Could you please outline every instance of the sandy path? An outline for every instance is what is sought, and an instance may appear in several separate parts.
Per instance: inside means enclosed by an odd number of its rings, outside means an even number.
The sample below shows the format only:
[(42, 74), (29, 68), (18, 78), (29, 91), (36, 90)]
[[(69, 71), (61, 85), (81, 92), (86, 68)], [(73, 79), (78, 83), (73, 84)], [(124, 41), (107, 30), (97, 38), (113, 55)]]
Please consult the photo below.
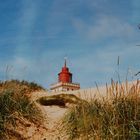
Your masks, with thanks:
[[(56, 106), (43, 106), (37, 103), (36, 104), (40, 109), (41, 110), (46, 121), (44, 121), (44, 124), (47, 129), (47, 130), (44, 134), (44, 139), (42, 140), (66, 140), (66, 136), (65, 138), (61, 135), (64, 135), (59, 131), (61, 123), (61, 120), (68, 109), (69, 108), (63, 108)], [(44, 91), (39, 91), (41, 92), (34, 92), (32, 95), (32, 100), (34, 101), (39, 98), (45, 96), (49, 96), (49, 93)]]
[[(69, 108), (63, 108), (56, 106), (43, 106), (37, 103), (35, 104), (39, 107), (43, 114), (46, 121), (44, 121), (44, 124), (47, 129), (47, 130), (43, 135), (43, 139), (40, 140), (66, 140), (68, 139), (67, 136), (63, 133), (59, 131), (61, 127), (61, 121), (65, 114), (67, 112)], [(91, 95), (94, 96), (97, 94), (97, 89), (93, 88), (95, 89), (89, 89), (70, 92), (65, 92), (68, 94), (73, 94), (81, 98), (86, 99), (91, 99)], [(45, 91), (37, 91), (39, 92), (34, 92), (32, 95), (32, 100), (35, 101), (41, 97), (45, 96), (49, 96), (59, 94), (63, 93), (62, 92), (58, 93), (54, 93)], [(104, 88), (103, 89), (104, 91)]]

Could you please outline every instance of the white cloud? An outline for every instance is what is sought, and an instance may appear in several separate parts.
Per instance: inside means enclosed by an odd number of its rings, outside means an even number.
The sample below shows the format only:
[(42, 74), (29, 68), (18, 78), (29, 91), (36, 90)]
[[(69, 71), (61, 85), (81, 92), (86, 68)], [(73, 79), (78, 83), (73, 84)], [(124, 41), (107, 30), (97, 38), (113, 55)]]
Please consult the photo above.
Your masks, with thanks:
[(105, 39), (114, 38), (118, 39), (119, 38), (125, 39), (129, 39), (135, 35), (136, 33), (136, 32), (133, 26), (126, 22), (119, 19), (115, 17), (109, 16), (99, 16), (99, 18), (95, 19), (94, 18), (92, 23), (87, 23), (86, 21), (74, 19), (73, 22), (73, 24), (76, 30), (85, 37), (85, 38), (90, 39), (94, 41), (100, 41)]

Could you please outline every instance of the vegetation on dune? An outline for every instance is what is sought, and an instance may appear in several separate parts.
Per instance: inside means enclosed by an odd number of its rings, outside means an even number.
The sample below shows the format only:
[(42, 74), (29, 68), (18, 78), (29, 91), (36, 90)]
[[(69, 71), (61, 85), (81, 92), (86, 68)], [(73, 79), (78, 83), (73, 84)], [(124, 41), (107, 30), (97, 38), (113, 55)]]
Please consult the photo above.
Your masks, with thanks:
[[(10, 81), (1, 82), (0, 85), (0, 138), (3, 139), (8, 139), (9, 137), (9, 135), (17, 135), (18, 138), (22, 137), (22, 136), (13, 130), (20, 124), (17, 124), (17, 122), (24, 123), (25, 120), (35, 123), (41, 123), (42, 116), (41, 115), (40, 111), (30, 99), (30, 93), (37, 90), (44, 89), (41, 87), (34, 83), (30, 83), (25, 81), (12, 80)], [(25, 125), (27, 125), (26, 122)]]
[(37, 102), (41, 104), (42, 105), (48, 106), (55, 105), (62, 107), (67, 107), (67, 104), (74, 104), (72, 105), (76, 104), (75, 105), (83, 103), (85, 103), (87, 102), (83, 100), (72, 94), (57, 94), (59, 95), (54, 95), (50, 96), (42, 97), (37, 100)]
[(5, 91), (10, 90), (11, 92), (11, 90), (15, 92), (25, 92), (23, 93), (27, 92), (25, 93), (30, 93), (34, 91), (40, 90), (44, 90), (44, 88), (37, 84), (33, 82), (29, 82), (22, 80), (24, 81), (15, 80), (11, 80), (9, 81), (0, 81), (0, 92), (4, 91), (7, 90)]
[(140, 83), (139, 81), (130, 88), (128, 88), (128, 83), (124, 84), (119, 84), (112, 81), (112, 83), (111, 87), (107, 87), (107, 95), (110, 95), (106, 98), (103, 98), (99, 100), (95, 99), (93, 99), (87, 104), (81, 104), (76, 106), (71, 109), (69, 113), (67, 113), (63, 119), (63, 125), (64, 129), (71, 140), (78, 139), (91, 140), (110, 139), (129, 140), (129, 139), (133, 140), (140, 139)]

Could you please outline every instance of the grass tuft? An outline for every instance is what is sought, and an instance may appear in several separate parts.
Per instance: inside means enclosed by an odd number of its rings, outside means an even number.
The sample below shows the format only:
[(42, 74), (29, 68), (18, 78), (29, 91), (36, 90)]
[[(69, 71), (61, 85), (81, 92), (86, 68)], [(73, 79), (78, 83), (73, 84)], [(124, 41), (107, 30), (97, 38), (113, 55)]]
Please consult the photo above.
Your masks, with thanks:
[(126, 140), (130, 139), (133, 140), (140, 139), (140, 87), (139, 80), (128, 89), (128, 84), (119, 84), (116, 82), (112, 81), (111, 87), (105, 86), (109, 89), (105, 90), (108, 92), (107, 95), (110, 95), (111, 98), (104, 98), (101, 100), (93, 99), (87, 104), (81, 104), (74, 107), (70, 110), (70, 112), (66, 114), (63, 120), (63, 125), (64, 129), (69, 137), (70, 140), (78, 139), (91, 140), (113, 139)]
[[(11, 128), (13, 128), (17, 126), (17, 120), (24, 120), (23, 118), (31, 122), (37, 123), (41, 123), (42, 117), (42, 116), (39, 109), (36, 107), (34, 102), (31, 102), (30, 97), (30, 93), (37, 90), (42, 89), (41, 87), (36, 84), (29, 83), (25, 81), (19, 82), (21, 81), (15, 80), (11, 80), (13, 81), (9, 81), (1, 82), (0, 85), (0, 135), (1, 139), (8, 139), (9, 132), (10, 134), (11, 132)], [(13, 133), (12, 135), (14, 135)]]

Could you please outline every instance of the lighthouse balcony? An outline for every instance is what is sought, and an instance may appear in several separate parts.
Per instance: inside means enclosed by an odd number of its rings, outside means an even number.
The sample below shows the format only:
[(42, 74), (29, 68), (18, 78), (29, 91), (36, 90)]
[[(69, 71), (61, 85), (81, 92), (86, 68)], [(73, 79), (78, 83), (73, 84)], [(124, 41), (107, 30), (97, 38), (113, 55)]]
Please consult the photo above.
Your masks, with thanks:
[(80, 84), (78, 83), (68, 83), (64, 82), (66, 83), (62, 82), (57, 82), (59, 83), (52, 84), (50, 89), (52, 90), (50, 91), (56, 91), (54, 92), (63, 91), (71, 91), (69, 90), (73, 91), (71, 90), (76, 90), (80, 89)]

